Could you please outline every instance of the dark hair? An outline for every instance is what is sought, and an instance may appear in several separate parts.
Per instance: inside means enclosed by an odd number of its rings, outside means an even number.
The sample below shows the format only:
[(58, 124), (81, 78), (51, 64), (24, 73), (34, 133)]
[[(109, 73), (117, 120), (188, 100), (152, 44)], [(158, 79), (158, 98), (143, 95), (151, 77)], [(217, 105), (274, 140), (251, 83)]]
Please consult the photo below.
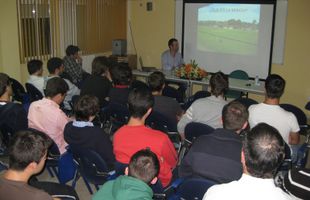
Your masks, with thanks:
[(130, 85), (130, 84), (132, 80), (132, 71), (130, 67), (129, 66), (117, 64), (118, 65), (113, 66), (110, 71), (112, 80), (113, 80), (114, 85)]
[(172, 39), (169, 39), (168, 43), (168, 47), (169, 47), (174, 43), (172, 42), (177, 42), (179, 41), (175, 38), (170, 38)]
[(161, 91), (163, 86), (165, 83), (165, 76), (162, 72), (158, 71), (154, 72), (148, 77), (148, 83), (149, 87), (151, 90), (152, 91)]
[(47, 63), (47, 68), (50, 74), (51, 74), (55, 73), (56, 69), (58, 69), (63, 65), (63, 61), (62, 59), (57, 57), (52, 57), (54, 58), (50, 58)]
[(80, 48), (78, 46), (70, 45), (66, 48), (66, 55), (69, 56), (73, 55), (80, 51)]
[(148, 184), (153, 180), (153, 178), (157, 177), (159, 172), (160, 166), (159, 161), (155, 153), (148, 149), (144, 149), (137, 152), (131, 157), (129, 164), (128, 171), (128, 175), (133, 177), (139, 179)]
[(217, 97), (221, 95), (225, 94), (225, 93), (228, 88), (228, 76), (221, 72), (217, 72), (211, 76), (210, 81), (211, 93)]
[(74, 107), (75, 116), (76, 120), (81, 121), (88, 121), (90, 116), (95, 116), (99, 111), (100, 110), (99, 101), (97, 97), (90, 95), (85, 95), (81, 97), (80, 97)]
[(28, 73), (31, 75), (42, 69), (43, 65), (43, 62), (40, 60), (30, 60), (27, 64)]
[(6, 91), (7, 85), (8, 87), (11, 83), (10, 78), (7, 74), (3, 73), (0, 73), (0, 96), (2, 96)]
[(147, 113), (148, 109), (153, 107), (154, 103), (154, 98), (150, 91), (146, 88), (143, 87), (139, 88), (135, 88), (130, 91), (128, 98), (128, 105), (129, 111), (132, 117), (139, 118), (141, 118)]
[(56, 77), (49, 79), (47, 82), (46, 87), (44, 92), (46, 97), (53, 97), (57, 95), (57, 94), (61, 94), (64, 95), (69, 89), (68, 85), (62, 78), (58, 77)]
[(98, 56), (97, 58), (96, 56), (92, 62), (92, 75), (101, 75), (106, 72), (109, 68), (110, 62), (108, 58), (104, 56)]
[(240, 130), (248, 119), (249, 114), (247, 108), (239, 102), (237, 101), (232, 101), (224, 106), (222, 112), (223, 127), (226, 129), (234, 131), (236, 131)]
[(265, 82), (265, 86), (266, 94), (268, 98), (276, 98), (278, 99), (283, 95), (285, 87), (286, 82), (285, 81), (282, 77), (276, 74), (272, 74), (268, 76)]
[(16, 133), (15, 133), (10, 145), (9, 150), (9, 168), (11, 169), (20, 171), (25, 169), (30, 163), (34, 162), (39, 163), (45, 154), (46, 154), (49, 147), (52, 143), (52, 140), (45, 134), (41, 132), (34, 130), (24, 130)]
[(245, 159), (245, 163), (247, 170), (252, 176), (260, 178), (273, 178), (277, 169), (283, 161), (285, 153), (284, 148), (285, 143), (283, 139), (278, 130), (271, 126), (265, 123), (260, 123), (253, 128), (250, 132), (246, 134), (245, 139), (243, 143), (243, 148)]

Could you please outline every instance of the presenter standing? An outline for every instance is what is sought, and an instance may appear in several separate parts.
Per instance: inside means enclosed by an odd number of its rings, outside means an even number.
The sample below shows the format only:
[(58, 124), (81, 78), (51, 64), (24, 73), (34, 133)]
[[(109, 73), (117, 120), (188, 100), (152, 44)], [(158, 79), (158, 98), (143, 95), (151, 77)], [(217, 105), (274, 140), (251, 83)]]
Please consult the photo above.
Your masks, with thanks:
[[(177, 39), (173, 38), (172, 38), (168, 41), (168, 45), (169, 49), (163, 52), (161, 56), (162, 69), (164, 74), (168, 76), (174, 74), (174, 70), (179, 67), (185, 64), (184, 63), (182, 56), (179, 52), (179, 44)], [(179, 102), (184, 102), (185, 92), (187, 87), (185, 84), (173, 82), (171, 81), (166, 81), (166, 86), (163, 91), (163, 96), (168, 96), (174, 98)], [(175, 89), (167, 85), (171, 83), (179, 86), (179, 87), (176, 92)]]

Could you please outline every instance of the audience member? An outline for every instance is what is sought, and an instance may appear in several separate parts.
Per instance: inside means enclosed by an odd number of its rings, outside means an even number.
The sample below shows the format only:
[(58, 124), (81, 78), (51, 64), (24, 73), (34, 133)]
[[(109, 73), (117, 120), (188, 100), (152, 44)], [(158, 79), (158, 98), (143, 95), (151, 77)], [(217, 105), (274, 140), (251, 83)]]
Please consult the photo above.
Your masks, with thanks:
[(263, 122), (268, 124), (274, 127), (279, 131), (286, 143), (290, 145), (293, 151), (292, 160), (296, 160), (297, 155), (297, 151), (299, 140), (299, 133), (298, 133), (300, 129), (296, 118), (294, 114), (290, 112), (286, 111), (279, 106), (280, 98), (284, 92), (285, 86), (285, 80), (281, 76), (274, 74), (270, 74), (267, 78), (265, 82), (265, 90), (266, 92), (265, 97), (265, 101), (262, 103), (250, 106), (249, 109), (249, 121), (250, 127), (254, 127), (257, 124)]
[(167, 135), (159, 131), (151, 129), (145, 126), (145, 121), (151, 112), (154, 103), (154, 99), (150, 91), (144, 88), (138, 88), (132, 90), (129, 95), (128, 99), (129, 109), (131, 116), (129, 120), (128, 124), (122, 127), (115, 133), (113, 141), (114, 152), (117, 161), (124, 164), (128, 164), (131, 156), (137, 151), (143, 149), (148, 148), (156, 154), (160, 162), (160, 167), (159, 178), (163, 186), (166, 187), (170, 183), (172, 176), (172, 171), (175, 167), (177, 163), (177, 155), (173, 145)]
[(290, 199), (288, 195), (284, 193), (281, 189), (275, 186), (273, 178), (278, 168), (284, 160), (284, 142), (281, 136), (277, 130), (268, 124), (262, 123), (254, 127), (245, 137), (241, 158), (243, 166), (243, 175), (238, 181), (234, 181), (229, 183), (212, 186), (206, 193), (203, 199), (206, 200), (220, 200), (224, 199), (241, 200), (245, 200), (250, 199), (255, 200), (270, 199), (275, 200)]
[[(60, 76), (64, 71), (64, 69), (63, 60), (57, 57), (52, 57), (54, 58), (49, 59), (47, 63), (47, 67), (49, 72), (49, 76), (46, 79), (45, 85), (48, 80), (55, 77), (60, 77)], [(72, 101), (72, 97), (80, 94), (80, 90), (69, 80), (68, 79), (64, 79), (67, 84), (69, 88), (66, 94), (66, 96), (63, 103), (64, 103), (64, 108), (67, 110), (71, 110), (70, 102)]]
[(78, 46), (70, 45), (66, 48), (66, 55), (63, 59), (64, 63), (64, 72), (70, 77), (70, 81), (71, 81), (78, 86), (80, 85), (83, 78), (82, 59), (79, 55), (80, 48)]
[(28, 123), (29, 127), (43, 132), (50, 136), (52, 140), (56, 143), (59, 149), (61, 154), (65, 152), (67, 144), (64, 139), (63, 133), (65, 125), (69, 122), (68, 118), (65, 114), (59, 107), (65, 98), (68, 87), (67, 83), (61, 78), (55, 77), (47, 81), (45, 92), (47, 96), (41, 100), (33, 102), (30, 106), (28, 116)]
[(0, 130), (2, 134), (4, 143), (8, 146), (9, 138), (8, 139), (9, 134), (11, 134), (15, 133), (17, 131), (22, 130), (28, 128), (28, 125), (27, 114), (23, 107), (20, 104), (11, 102), (12, 90), (10, 79), (8, 75), (3, 73), (0, 73)]
[(148, 78), (148, 83), (154, 97), (154, 102), (153, 111), (156, 111), (162, 114), (167, 117), (173, 122), (177, 123), (183, 114), (183, 111), (178, 102), (174, 99), (170, 97), (164, 96), (162, 96), (162, 92), (165, 86), (165, 77), (163, 73), (159, 71), (156, 71), (151, 74)]
[(241, 153), (242, 145), (241, 138), (239, 135), (242, 130), (246, 128), (247, 124), (248, 114), (247, 110), (240, 102), (234, 101), (224, 106), (222, 113), (223, 128), (216, 129), (213, 133), (198, 137), (184, 158), (179, 168), (179, 177), (186, 177), (205, 178), (218, 183), (227, 183), (240, 178), (242, 174)]
[(221, 117), (221, 113), (223, 108), (226, 103), (224, 96), (225, 92), (228, 88), (228, 77), (221, 72), (216, 72), (218, 73), (213, 74), (210, 80), (211, 93), (211, 97), (202, 98), (195, 101), (189, 108), (178, 123), (178, 131), (181, 135), (182, 138), (184, 138), (184, 133), (185, 127), (188, 123), (193, 122), (198, 122), (206, 124), (214, 128), (222, 128)]
[(111, 63), (110, 63), (109, 59), (103, 56), (98, 56), (93, 60), (92, 65), (92, 75), (86, 79), (81, 88), (81, 96), (86, 95), (92, 95), (96, 96), (99, 100), (100, 107), (102, 107), (106, 105), (107, 104), (109, 92), (112, 87), (112, 80), (110, 75), (109, 68)]
[(115, 157), (114, 157), (112, 144), (110, 140), (109, 135), (104, 132), (100, 127), (95, 126), (92, 122), (96, 115), (100, 110), (98, 98), (94, 96), (85, 95), (79, 98), (74, 107), (75, 117), (75, 121), (69, 123), (65, 126), (64, 133), (64, 137), (66, 142), (71, 146), (77, 146), (78, 148), (82, 148), (89, 149), (93, 150), (99, 154), (107, 164), (110, 169), (114, 169)]
[(109, 99), (110, 103), (116, 103), (120, 104), (127, 105), (128, 99), (128, 95), (130, 91), (130, 85), (132, 81), (132, 73), (131, 69), (127, 66), (125, 65), (121, 65), (117, 64), (111, 68), (111, 75), (113, 83), (113, 88), (110, 89), (109, 95)]
[(151, 200), (153, 196), (153, 192), (149, 185), (156, 183), (159, 170), (160, 166), (159, 161), (157, 157), (154, 153), (149, 150), (140, 150), (134, 154), (131, 158), (128, 166), (125, 171), (125, 176), (119, 176), (116, 180), (110, 181), (103, 185), (103, 187), (93, 196), (92, 200), (100, 200), (104, 199), (113, 200), (124, 199), (131, 200), (138, 199)]
[(283, 187), (286, 192), (293, 198), (291, 199), (310, 199), (310, 169), (302, 168), (304, 169), (292, 168), (285, 177), (283, 183)]
[(43, 62), (40, 60), (32, 60), (27, 63), (27, 67), (29, 75), (30, 75), (28, 80), (27, 83), (29, 83), (33, 85), (35, 87), (41, 92), (43, 96), (45, 95), (44, 90), (44, 85), (43, 68)]
[(47, 155), (47, 151), (52, 142), (48, 136), (41, 132), (30, 130), (18, 131), (13, 138), (9, 151), (9, 168), (0, 179), (0, 199), (11, 200), (23, 199), (24, 200), (46, 200), (57, 199), (62, 196), (78, 198), (76, 193), (71, 187), (49, 182), (36, 182), (30, 181), (35, 185), (28, 185), (29, 178), (43, 170)]

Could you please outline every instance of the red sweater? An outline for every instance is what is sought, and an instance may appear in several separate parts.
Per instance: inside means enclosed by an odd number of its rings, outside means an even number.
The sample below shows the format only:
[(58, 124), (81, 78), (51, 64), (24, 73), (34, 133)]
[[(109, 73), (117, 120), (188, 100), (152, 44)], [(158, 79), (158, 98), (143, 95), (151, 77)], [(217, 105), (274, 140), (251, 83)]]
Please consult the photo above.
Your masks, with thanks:
[(117, 161), (123, 163), (128, 164), (132, 155), (138, 151), (142, 149), (148, 148), (156, 154), (160, 162), (160, 167), (159, 178), (163, 186), (166, 187), (170, 183), (172, 176), (172, 169), (176, 166), (177, 162), (177, 154), (172, 143), (167, 135), (159, 131), (151, 129), (147, 127), (143, 126), (131, 126), (125, 125), (118, 130), (114, 135), (113, 144), (114, 153)]

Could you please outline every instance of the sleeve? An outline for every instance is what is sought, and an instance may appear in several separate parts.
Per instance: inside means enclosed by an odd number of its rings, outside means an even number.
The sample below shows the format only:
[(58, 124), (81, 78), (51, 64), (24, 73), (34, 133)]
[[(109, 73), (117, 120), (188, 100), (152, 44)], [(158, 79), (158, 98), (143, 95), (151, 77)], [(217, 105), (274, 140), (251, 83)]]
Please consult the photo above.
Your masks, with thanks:
[(16, 131), (23, 130), (28, 128), (28, 123), (27, 114), (23, 107), (21, 105), (17, 105), (16, 108), (17, 108), (16, 110), (14, 123), (12, 125), (12, 129)]
[(161, 57), (162, 69), (164, 69), (169, 68), (169, 64), (166, 54), (166, 52), (165, 52), (163, 53), (162, 53)]
[(291, 129), (290, 132), (298, 133), (300, 130), (300, 129), (296, 116), (292, 113), (290, 113), (290, 119), (289, 121)]
[(193, 174), (192, 165), (191, 166), (193, 156), (192, 155), (192, 151), (190, 150), (183, 159), (180, 166), (178, 171), (179, 177), (187, 177), (192, 175)]
[(193, 121), (194, 113), (193, 104), (191, 107), (190, 105), (190, 109), (189, 107), (186, 112), (182, 117), (180, 121), (179, 121), (177, 126), (179, 134), (180, 133), (184, 133), (186, 125), (189, 123)]
[(68, 59), (64, 59), (64, 62), (65, 70), (72, 79), (72, 80), (74, 83), (78, 81), (79, 80), (79, 76), (76, 70), (75, 71), (75, 67), (74, 64), (76, 63), (73, 63), (69, 60)]
[(166, 139), (165, 143), (164, 143), (162, 151), (162, 155), (165, 160), (167, 163), (171, 168), (171, 169), (175, 168), (175, 167), (177, 163), (177, 154), (174, 147), (172, 143), (168, 137), (167, 135)]

